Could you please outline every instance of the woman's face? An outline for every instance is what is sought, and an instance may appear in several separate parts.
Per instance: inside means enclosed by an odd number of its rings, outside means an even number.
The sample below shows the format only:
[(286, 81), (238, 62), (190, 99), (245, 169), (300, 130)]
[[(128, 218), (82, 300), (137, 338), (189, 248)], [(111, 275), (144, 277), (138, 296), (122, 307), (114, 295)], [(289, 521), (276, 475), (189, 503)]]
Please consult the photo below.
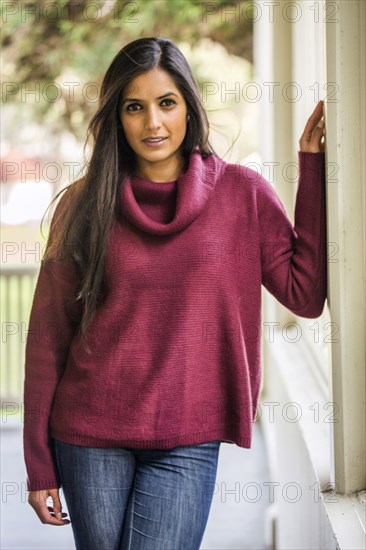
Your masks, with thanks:
[[(159, 68), (155, 68), (134, 78), (124, 91), (121, 106), (120, 117), (126, 138), (130, 146), (136, 154), (137, 165), (144, 174), (158, 166), (169, 170), (170, 163), (173, 169), (181, 165), (182, 157), (180, 148), (186, 133), (186, 126), (187, 106), (184, 98), (167, 72)], [(164, 138), (158, 143), (149, 143), (146, 139), (152, 137)]]

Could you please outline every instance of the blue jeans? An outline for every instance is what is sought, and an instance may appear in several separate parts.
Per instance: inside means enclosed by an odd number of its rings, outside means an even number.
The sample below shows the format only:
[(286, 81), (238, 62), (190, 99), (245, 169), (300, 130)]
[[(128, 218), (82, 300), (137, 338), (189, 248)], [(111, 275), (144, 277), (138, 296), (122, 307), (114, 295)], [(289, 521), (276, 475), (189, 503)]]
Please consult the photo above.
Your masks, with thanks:
[(65, 443), (53, 438), (55, 451), (62, 487), (68, 510), (77, 550), (199, 550), (206, 526), (214, 490), (220, 444), (219, 440), (191, 446), (180, 446), (166, 450), (127, 448), (98, 448), (81, 446)]

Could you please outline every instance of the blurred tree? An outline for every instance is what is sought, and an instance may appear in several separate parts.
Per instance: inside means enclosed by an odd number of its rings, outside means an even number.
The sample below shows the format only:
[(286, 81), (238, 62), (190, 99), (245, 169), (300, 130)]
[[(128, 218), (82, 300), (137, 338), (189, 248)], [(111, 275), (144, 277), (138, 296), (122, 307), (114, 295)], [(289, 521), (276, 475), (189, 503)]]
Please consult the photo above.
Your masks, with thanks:
[(48, 125), (51, 132), (67, 130), (81, 140), (85, 138), (85, 124), (95, 110), (98, 91), (104, 73), (114, 56), (124, 44), (139, 37), (156, 35), (167, 37), (178, 43), (187, 41), (194, 46), (203, 38), (208, 38), (223, 45), (229, 53), (242, 57), (252, 62), (253, 0), (239, 1), (216, 0), (208, 2), (197, 0), (101, 0), (97, 1), (79, 0), (37, 0), (7, 0), (1, 4), (3, 27), (2, 39), (3, 55), (3, 104), (17, 102), (32, 104), (32, 116), (36, 122), (42, 121)]

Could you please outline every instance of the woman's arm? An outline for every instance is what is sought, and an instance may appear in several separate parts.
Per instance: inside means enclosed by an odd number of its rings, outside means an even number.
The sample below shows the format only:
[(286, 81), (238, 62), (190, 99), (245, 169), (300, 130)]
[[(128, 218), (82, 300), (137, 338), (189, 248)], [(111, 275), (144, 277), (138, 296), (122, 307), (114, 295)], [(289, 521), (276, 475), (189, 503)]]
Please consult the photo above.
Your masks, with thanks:
[(296, 198), (294, 228), (289, 220), (284, 207), (273, 187), (263, 177), (259, 182), (257, 195), (258, 213), (261, 241), (262, 283), (277, 300), (294, 313), (302, 317), (315, 318), (321, 315), (327, 294), (327, 258), (326, 225), (325, 166), (324, 144), (322, 140), (324, 133), (324, 123), (318, 126), (322, 116), (323, 102), (319, 103), (308, 121), (300, 141), (299, 162), (299, 178)]
[[(55, 391), (66, 364), (70, 344), (75, 332), (76, 324), (70, 320), (70, 312), (77, 317), (77, 308), (73, 302), (76, 295), (78, 278), (73, 261), (42, 260), (32, 304), (26, 344), (24, 390), (23, 398), (24, 404), (24, 428), (23, 433), (24, 455), (28, 477), (27, 486), (28, 491), (53, 488), (57, 488), (61, 486), (54, 460), (49, 433), (49, 418)], [(66, 191), (57, 206), (52, 220), (49, 241), (53, 238), (57, 222), (62, 222), (63, 207), (67, 206), (67, 195), (69, 191)]]

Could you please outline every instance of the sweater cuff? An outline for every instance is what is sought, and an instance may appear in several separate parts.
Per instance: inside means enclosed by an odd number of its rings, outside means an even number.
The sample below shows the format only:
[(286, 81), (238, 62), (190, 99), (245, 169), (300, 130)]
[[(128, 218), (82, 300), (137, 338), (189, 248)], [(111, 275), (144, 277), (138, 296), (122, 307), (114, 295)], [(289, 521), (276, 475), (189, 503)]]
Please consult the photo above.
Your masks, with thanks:
[(30, 482), (29, 477), (28, 476), (26, 481), (27, 487), (27, 491), (36, 491), (55, 488), (57, 489), (61, 488), (61, 483), (60, 483), (54, 479), (35, 479), (31, 481)]
[(310, 189), (314, 188), (316, 194), (315, 198), (319, 199), (319, 190), (317, 189), (319, 185), (319, 181), (324, 181), (325, 175), (325, 152), (308, 152), (298, 151), (298, 166), (299, 170), (298, 189), (304, 185), (306, 185), (308, 197), (311, 192)]
[(298, 151), (298, 156), (299, 164), (304, 166), (315, 167), (319, 167), (323, 168), (325, 161), (325, 152), (310, 152)]

